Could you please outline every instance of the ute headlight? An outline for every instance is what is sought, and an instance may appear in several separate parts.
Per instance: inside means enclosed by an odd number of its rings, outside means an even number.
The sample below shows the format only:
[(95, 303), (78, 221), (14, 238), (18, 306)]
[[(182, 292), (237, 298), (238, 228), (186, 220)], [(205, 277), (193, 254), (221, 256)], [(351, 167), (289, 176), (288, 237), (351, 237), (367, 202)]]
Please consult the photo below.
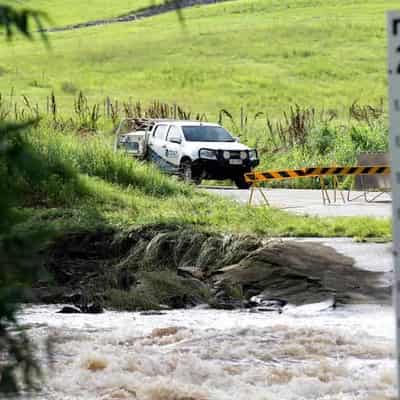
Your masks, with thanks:
[(224, 159), (228, 160), (230, 158), (230, 154), (229, 151), (224, 151), (223, 154)]
[(249, 159), (252, 160), (256, 160), (258, 159), (258, 155), (256, 150), (250, 150), (249, 153)]
[(215, 150), (201, 149), (199, 153), (200, 158), (207, 159), (216, 160), (217, 158), (217, 154)]
[(240, 154), (240, 158), (243, 160), (247, 159), (247, 153), (245, 151), (241, 151)]

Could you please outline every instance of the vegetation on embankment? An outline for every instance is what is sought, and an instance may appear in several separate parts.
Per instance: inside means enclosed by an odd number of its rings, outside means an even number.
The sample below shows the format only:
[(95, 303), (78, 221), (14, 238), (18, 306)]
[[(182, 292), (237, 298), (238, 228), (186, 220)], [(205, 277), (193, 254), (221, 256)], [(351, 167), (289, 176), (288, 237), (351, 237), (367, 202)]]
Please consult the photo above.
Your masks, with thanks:
[[(387, 113), (382, 101), (376, 105), (353, 103), (344, 114), (338, 115), (335, 111), (294, 105), (283, 111), (279, 118), (273, 118), (261, 111), (251, 113), (243, 109), (237, 114), (225, 109), (218, 110), (217, 121), (227, 128), (244, 143), (258, 150), (261, 162), (258, 169), (279, 169), (337, 165), (349, 166), (356, 165), (358, 155), (365, 152), (386, 152), (388, 147)], [(59, 133), (79, 132), (79, 134), (105, 138), (112, 142), (114, 131), (123, 117), (143, 117), (204, 120), (213, 121), (212, 116), (199, 110), (193, 110), (174, 104), (168, 104), (157, 101), (146, 104), (141, 102), (121, 101), (106, 98), (100, 103), (91, 101), (80, 91), (70, 106), (73, 111), (71, 117), (59, 112), (59, 98), (52, 94), (46, 98), (46, 108), (34, 103), (32, 98), (24, 96), (21, 103), (16, 98), (9, 100), (0, 94), (0, 120), (10, 118), (22, 121), (39, 118), (45, 120), (45, 129)], [(275, 182), (273, 186), (301, 188), (319, 188), (317, 180), (306, 179)], [(99, 165), (89, 164), (82, 156), (80, 171), (93, 174), (93, 168), (99, 169)], [(70, 152), (69, 159), (76, 161), (75, 150), (66, 145), (66, 151)], [(349, 188), (353, 178), (343, 179), (343, 187)], [(103, 171), (94, 173), (104, 178), (107, 173), (103, 160)], [(102, 160), (103, 149), (98, 147), (99, 156)], [(126, 183), (128, 179), (118, 176)], [(98, 155), (88, 155), (89, 159)], [(55, 145), (54, 152), (59, 151)]]
[[(390, 288), (377, 283), (381, 273), (357, 270), (352, 259), (337, 253), (334, 249), (315, 243), (263, 239), (254, 235), (232, 235), (200, 232), (195, 229), (171, 224), (157, 224), (131, 229), (125, 232), (116, 232), (111, 229), (69, 233), (53, 241), (47, 250), (44, 266), (53, 278), (37, 285), (34, 291), (35, 300), (53, 303), (73, 303), (85, 312), (93, 308), (96, 313), (104, 306), (126, 310), (135, 310), (166, 308), (184, 308), (206, 303), (215, 308), (262, 308), (266, 311), (278, 310), (287, 303), (296, 304), (314, 303), (328, 300), (334, 305), (352, 302), (377, 301), (386, 303), (391, 300)], [(97, 307), (88, 305), (95, 302)]]
[[(4, 169), (0, 171), (1, 177), (21, 195), (18, 208), (16, 212), (21, 221), (17, 229), (26, 230), (45, 228), (60, 232), (81, 229), (94, 230), (101, 227), (112, 227), (123, 229), (136, 225), (155, 223), (170, 223), (195, 226), (199, 230), (252, 233), (273, 236), (306, 236), (390, 237), (390, 221), (386, 219), (356, 218), (321, 218), (295, 215), (272, 208), (249, 207), (205, 193), (162, 174), (151, 165), (130, 159), (121, 153), (114, 154), (110, 139), (107, 135), (70, 133), (54, 131), (54, 126), (43, 123), (24, 136), (35, 167), (21, 175), (16, 175)], [(38, 180), (38, 173), (43, 179)]]

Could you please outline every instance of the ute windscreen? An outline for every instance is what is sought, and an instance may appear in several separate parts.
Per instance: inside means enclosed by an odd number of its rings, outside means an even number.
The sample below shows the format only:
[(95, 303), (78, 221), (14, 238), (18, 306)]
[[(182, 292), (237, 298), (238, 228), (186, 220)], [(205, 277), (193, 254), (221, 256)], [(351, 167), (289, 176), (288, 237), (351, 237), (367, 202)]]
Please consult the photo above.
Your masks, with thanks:
[(235, 141), (229, 133), (224, 128), (216, 126), (181, 126), (186, 140), (193, 142), (199, 141), (200, 142), (233, 142)]

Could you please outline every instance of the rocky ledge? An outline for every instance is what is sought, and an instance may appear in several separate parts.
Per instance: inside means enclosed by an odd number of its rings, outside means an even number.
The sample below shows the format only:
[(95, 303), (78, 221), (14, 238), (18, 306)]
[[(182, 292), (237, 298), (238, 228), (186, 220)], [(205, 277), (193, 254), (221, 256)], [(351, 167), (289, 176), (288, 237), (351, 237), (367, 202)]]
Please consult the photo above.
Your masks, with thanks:
[(134, 310), (157, 310), (190, 307), (205, 303), (212, 307), (230, 309), (244, 307), (265, 310), (278, 310), (287, 303), (298, 305), (330, 300), (333, 306), (349, 303), (360, 302), (390, 303), (390, 287), (382, 287), (378, 280), (382, 274), (356, 269), (352, 259), (338, 253), (333, 249), (317, 243), (275, 239), (271, 240), (249, 235), (224, 235), (197, 231), (190, 228), (175, 226), (153, 225), (133, 229), (123, 233), (111, 230), (69, 233), (55, 240), (46, 251), (44, 267), (49, 273), (49, 280), (36, 283), (33, 291), (36, 301), (48, 303), (65, 303), (77, 306), (77, 311), (88, 312), (92, 309), (99, 311), (103, 306), (117, 309)]

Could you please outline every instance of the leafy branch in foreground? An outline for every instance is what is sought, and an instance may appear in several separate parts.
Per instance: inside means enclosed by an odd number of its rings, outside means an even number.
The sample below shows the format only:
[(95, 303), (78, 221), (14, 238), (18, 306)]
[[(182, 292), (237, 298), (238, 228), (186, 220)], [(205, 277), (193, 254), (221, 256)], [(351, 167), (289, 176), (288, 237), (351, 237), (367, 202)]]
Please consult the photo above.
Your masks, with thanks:
[[(19, 174), (29, 173), (33, 166), (21, 132), (33, 124), (33, 120), (22, 124), (12, 123), (0, 123), (0, 264), (1, 268), (0, 273), (0, 393), (12, 395), (18, 394), (22, 390), (29, 390), (35, 387), (35, 383), (40, 376), (40, 370), (34, 356), (33, 348), (25, 331), (19, 324), (16, 316), (19, 305), (26, 297), (26, 288), (38, 274), (37, 268), (34, 264), (35, 242), (32, 233), (12, 234), (12, 229), (16, 222), (13, 210), (18, 196), (17, 185), (11, 184), (11, 179), (18, 179)], [(11, 39), (17, 31), (29, 39), (33, 39), (29, 24), (32, 19), (41, 35), (43, 42), (48, 43), (41, 24), (46, 15), (36, 10), (18, 10), (8, 5), (0, 5), (0, 31), (4, 28), (7, 39)]]
[[(19, 326), (16, 316), (20, 302), (26, 300), (26, 287), (38, 273), (34, 265), (33, 253), (33, 244), (38, 237), (34, 238), (30, 233), (12, 234), (12, 228), (16, 221), (13, 211), (17, 197), (15, 187), (11, 183), (11, 179), (18, 179), (17, 175), (29, 170), (32, 166), (29, 162), (30, 158), (27, 152), (22, 135), (22, 131), (30, 126), (34, 122), (27, 122), (22, 124), (12, 123), (6, 123), (0, 124), (0, 261), (1, 268), (0, 275), (0, 393), (16, 394), (22, 389), (33, 389), (36, 378), (40, 377), (40, 370), (35, 360), (31, 345), (25, 331)], [(17, 370), (20, 375), (21, 379), (17, 380)]]
[(41, 35), (42, 39), (47, 43), (47, 38), (44, 32), (43, 20), (47, 20), (48, 19), (46, 14), (42, 12), (35, 10), (27, 9), (17, 10), (10, 6), (0, 4), (0, 28), (4, 28), (6, 35), (7, 39), (11, 39), (14, 35), (15, 31), (20, 33), (29, 39), (32, 39), (32, 31), (29, 27), (30, 20), (33, 20), (36, 26), (37, 30)]

